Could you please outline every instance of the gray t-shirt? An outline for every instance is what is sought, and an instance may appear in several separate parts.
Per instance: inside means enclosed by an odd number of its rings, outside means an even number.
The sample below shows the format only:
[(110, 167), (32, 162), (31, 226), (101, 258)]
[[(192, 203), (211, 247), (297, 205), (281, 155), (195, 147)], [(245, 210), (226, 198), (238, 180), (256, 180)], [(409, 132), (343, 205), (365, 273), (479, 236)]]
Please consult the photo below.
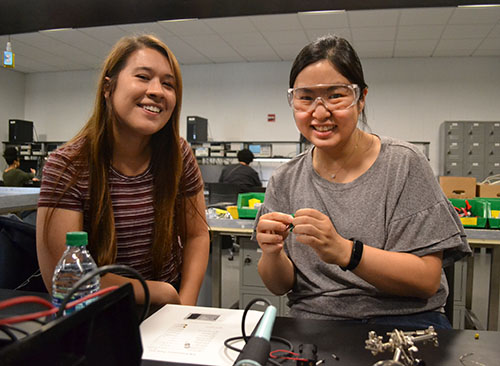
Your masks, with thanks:
[[(257, 217), (268, 212), (277, 211), (292, 214), (302, 208), (314, 208), (330, 217), (338, 233), (346, 239), (355, 238), (370, 246), (390, 251), (412, 253), (420, 257), (443, 250), (443, 266), (447, 266), (471, 252), (461, 222), (450, 203), (443, 193), (426, 158), (414, 145), (386, 137), (381, 137), (381, 151), (374, 164), (360, 177), (349, 183), (336, 183), (325, 180), (312, 167), (312, 149), (301, 154), (277, 169), (268, 184), (264, 203)], [(448, 285), (443, 271), (439, 291), (429, 299), (396, 296), (384, 293), (349, 271), (342, 271), (338, 266), (323, 262), (311, 248), (296, 241), (293, 233), (286, 239), (285, 250), (295, 266), (296, 279), (294, 286), (288, 295), (292, 315), (302, 317), (340, 319), (350, 318), (361, 319), (387, 315), (404, 315), (439, 309), (445, 304), (448, 293)]]

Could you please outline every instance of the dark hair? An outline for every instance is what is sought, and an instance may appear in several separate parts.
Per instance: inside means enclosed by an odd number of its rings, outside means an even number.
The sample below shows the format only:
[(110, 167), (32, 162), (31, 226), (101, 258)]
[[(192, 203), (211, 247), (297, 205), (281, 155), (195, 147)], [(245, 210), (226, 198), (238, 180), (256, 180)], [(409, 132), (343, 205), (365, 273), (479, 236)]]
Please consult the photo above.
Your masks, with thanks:
[[(359, 85), (361, 98), (363, 97), (363, 91), (368, 87), (365, 81), (362, 66), (359, 58), (356, 52), (348, 41), (343, 38), (336, 36), (329, 35), (320, 38), (304, 47), (297, 56), (294, 61), (290, 72), (289, 83), (289, 87), (293, 88), (296, 79), (298, 75), (303, 69), (312, 64), (325, 59), (329, 61), (335, 69), (352, 83)], [(366, 124), (366, 117), (364, 109), (361, 114), (362, 122)]]
[(249, 164), (253, 161), (254, 157), (254, 155), (250, 150), (246, 149), (243, 149), (239, 151), (237, 155), (238, 161), (243, 162), (247, 164)]
[(15, 160), (18, 160), (18, 152), (16, 148), (14, 147), (9, 147), (7, 148), (6, 148), (3, 155), (8, 165), (9, 165), (13, 164)]

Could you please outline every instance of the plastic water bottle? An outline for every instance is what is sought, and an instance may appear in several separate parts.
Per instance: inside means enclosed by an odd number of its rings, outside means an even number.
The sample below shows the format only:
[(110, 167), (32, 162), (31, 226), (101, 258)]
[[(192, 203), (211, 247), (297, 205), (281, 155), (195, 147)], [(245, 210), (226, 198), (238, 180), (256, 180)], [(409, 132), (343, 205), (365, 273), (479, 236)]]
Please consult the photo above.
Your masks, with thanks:
[[(59, 307), (66, 296), (78, 280), (82, 278), (85, 274), (97, 268), (96, 264), (86, 247), (88, 242), (88, 236), (86, 232), (68, 232), (66, 235), (66, 249), (56, 266), (52, 280), (52, 304)], [(96, 292), (100, 290), (100, 276), (95, 276), (91, 281), (84, 285), (72, 296), (71, 301), (75, 300)], [(75, 308), (66, 310), (65, 315), (81, 308), (95, 299), (92, 299), (76, 306)]]

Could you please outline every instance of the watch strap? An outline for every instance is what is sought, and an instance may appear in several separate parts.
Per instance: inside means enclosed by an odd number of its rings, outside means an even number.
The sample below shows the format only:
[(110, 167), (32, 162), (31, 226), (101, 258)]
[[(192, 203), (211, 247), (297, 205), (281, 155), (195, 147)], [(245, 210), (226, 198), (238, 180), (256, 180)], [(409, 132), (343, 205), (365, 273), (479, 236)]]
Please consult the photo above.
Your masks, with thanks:
[(351, 271), (355, 269), (359, 264), (361, 260), (363, 251), (364, 244), (360, 241), (352, 238), (349, 240), (353, 241), (353, 245), (350, 260), (347, 266), (344, 267), (340, 266), (340, 268), (344, 271), (349, 270)]

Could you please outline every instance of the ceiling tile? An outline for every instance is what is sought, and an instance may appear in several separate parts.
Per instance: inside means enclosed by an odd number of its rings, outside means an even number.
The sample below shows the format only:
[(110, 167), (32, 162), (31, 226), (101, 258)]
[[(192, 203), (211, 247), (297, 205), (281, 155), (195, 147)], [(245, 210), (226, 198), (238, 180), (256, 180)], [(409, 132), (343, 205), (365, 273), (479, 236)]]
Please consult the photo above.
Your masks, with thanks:
[(492, 29), (494, 25), (470, 25), (464, 24), (462, 25), (448, 25), (445, 29), (442, 35), (442, 39), (458, 39), (481, 38), (486, 37)]
[[(91, 68), (85, 64), (96, 61), (96, 57), (84, 53), (72, 47), (67, 46), (62, 43), (37, 33), (30, 33), (28, 34), (20, 34), (11, 36), (12, 45), (14, 52), (20, 55), (25, 55), (31, 59), (38, 60), (43, 63), (66, 70), (70, 67), (77, 69)], [(84, 60), (78, 60), (76, 54), (83, 56)]]
[(397, 25), (400, 12), (400, 10), (394, 9), (386, 9), (384, 10), (372, 10), (350, 11), (347, 12), (349, 23), (351, 27), (359, 27), (382, 26), (393, 26)]
[(468, 39), (466, 40), (440, 40), (433, 55), (434, 56), (453, 56), (457, 57), (462, 56), (470, 56), (479, 45), (481, 41), (480, 39)]
[(328, 29), (320, 29), (306, 30), (306, 33), (310, 41), (314, 41), (319, 38), (328, 35), (334, 35), (339, 36), (351, 42), (352, 39), (351, 34), (351, 30), (348, 28), (330, 28)]
[(78, 31), (82, 32), (96, 39), (98, 39), (110, 45), (110, 47), (114, 45), (119, 39), (127, 35), (127, 33), (121, 28), (117, 26), (105, 26), (101, 27), (79, 28)]
[(276, 45), (295, 45), (299, 44), (303, 46), (308, 43), (308, 39), (304, 31), (267, 31), (262, 33), (264, 37), (273, 47)]
[(500, 7), (484, 7), (480, 8), (456, 8), (450, 19), (449, 24), (492, 24), (496, 23), (500, 21)]
[(434, 50), (439, 40), (398, 40), (395, 45), (394, 54), (395, 57), (428, 57), (432, 56)]
[(172, 36), (172, 33), (168, 31), (165, 27), (162, 27), (157, 21), (152, 23), (145, 23), (133, 24), (119, 25), (118, 27), (125, 31), (129, 35), (148, 34), (152, 34), (163, 40), (167, 39), (168, 37)]
[(444, 29), (445, 25), (413, 25), (411, 26), (399, 26), (397, 30), (397, 40), (428, 40), (439, 39)]
[(183, 40), (195, 48), (201, 53), (211, 59), (223, 57), (225, 58), (230, 57), (238, 58), (238, 55), (233, 48), (228, 45), (221, 37), (215, 34), (210, 34), (202, 36), (191, 36), (183, 37)]
[(300, 51), (304, 46), (306, 44), (282, 44), (274, 47), (273, 48), (280, 58), (285, 61), (289, 61), (294, 60)]
[(347, 12), (343, 12), (337, 13), (298, 13), (299, 20), (306, 29), (329, 28), (344, 28), (348, 26)]
[(197, 20), (179, 21), (174, 22), (170, 21), (162, 21), (158, 22), (161, 26), (165, 28), (171, 32), (179, 36), (189, 36), (202, 35), (213, 34), (214, 32), (204, 21), (195, 19)]
[(496, 38), (492, 37), (488, 37), (479, 45), (478, 49), (481, 50), (500, 50), (500, 37)]
[(406, 9), (402, 9), (399, 21), (399, 25), (409, 26), (416, 25), (442, 25), (446, 24), (451, 15), (455, 9), (454, 7), (446, 7), (444, 8), (422, 8)]
[(243, 57), (235, 53), (235, 54), (231, 56), (227, 55), (214, 56), (210, 57), (213, 62), (216, 63), (233, 63), (242, 62), (246, 61)]
[(204, 19), (203, 22), (215, 32), (221, 34), (227, 34), (242, 33), (257, 32), (257, 29), (248, 17), (232, 17), (230, 18), (222, 18)]
[(500, 38), (500, 24), (497, 24), (491, 31), (488, 37)]
[(281, 59), (277, 54), (268, 44), (261, 46), (235, 46), (235, 50), (243, 57), (244, 57), (246, 61), (253, 62), (276, 61), (280, 61)]
[(250, 15), (249, 19), (255, 26), (260, 32), (270, 31), (293, 30), (302, 30), (303, 27), (298, 18), (298, 14), (275, 14), (273, 15), (251, 16)]
[(383, 26), (385, 27), (370, 27), (356, 28), (352, 28), (352, 33), (353, 41), (390, 41), (395, 39), (396, 35), (396, 27), (389, 27)]
[(353, 45), (360, 58), (388, 58), (392, 57), (394, 48), (394, 41), (381, 41), (377, 42), (367, 41), (356, 41)]
[[(500, 8), (472, 9), (450, 7), (430, 8), (371, 10), (350, 11), (342, 13), (301, 13), (205, 19), (180, 22), (157, 22), (72, 29), (64, 31), (23, 34), (11, 36), (18, 67), (15, 71), (24, 72), (39, 72), (92, 69), (98, 66), (114, 44), (123, 36), (139, 33), (153, 33), (168, 44), (181, 64), (198, 64), (228, 62), (246, 62), (292, 60), (306, 44), (328, 34), (336, 34), (350, 41), (362, 57), (493, 56), (497, 57), (500, 44)], [(4, 35), (0, 40), (1, 47), (5, 46), (7, 39)], [(440, 37), (444, 38), (436, 45)]]
[(111, 45), (93, 37), (79, 30), (69, 29), (71, 30), (66, 30), (47, 32), (43, 32), (43, 35), (54, 39), (62, 42), (68, 45), (72, 46), (90, 54), (98, 57), (102, 60), (108, 54), (111, 48)]
[(477, 49), (473, 54), (473, 56), (500, 56), (500, 49)]
[(250, 33), (239, 33), (225, 34), (221, 36), (227, 43), (234, 47), (243, 46), (261, 46), (268, 45), (267, 41), (264, 38), (261, 34), (256, 32)]
[(177, 37), (170, 37), (168, 41), (167, 40), (167, 45), (171, 50), (174, 54), (180, 63), (188, 64), (205, 63), (211, 63), (210, 59), (203, 55), (193, 47)]

